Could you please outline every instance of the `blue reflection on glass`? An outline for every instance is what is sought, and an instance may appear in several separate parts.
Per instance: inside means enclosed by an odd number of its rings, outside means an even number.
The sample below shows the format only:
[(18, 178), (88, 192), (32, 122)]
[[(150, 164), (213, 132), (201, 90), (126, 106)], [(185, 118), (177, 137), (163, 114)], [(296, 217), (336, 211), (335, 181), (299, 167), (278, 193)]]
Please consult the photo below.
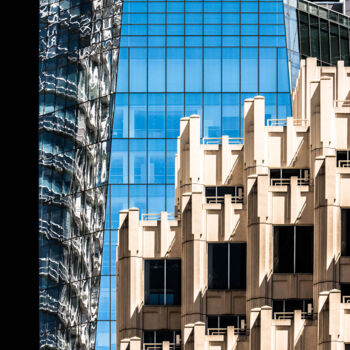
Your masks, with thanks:
[(129, 187), (130, 203), (130, 207), (134, 207), (139, 208), (140, 212), (140, 218), (141, 220), (141, 215), (147, 212), (146, 208), (147, 190), (146, 185), (130, 185)]
[(111, 287), (110, 285), (111, 295), (111, 320), (116, 320), (116, 307), (117, 309), (116, 302), (116, 278), (115, 276), (111, 276), (110, 279)]
[(175, 213), (175, 190), (174, 185), (167, 185), (166, 188), (166, 211), (170, 213)]
[(204, 137), (221, 137), (221, 117), (220, 119), (221, 111), (221, 94), (217, 93), (204, 93), (204, 109), (203, 113), (204, 125)]
[(167, 140), (166, 141), (166, 149), (167, 147), (166, 156), (166, 182), (169, 183), (174, 184), (175, 182), (175, 156), (177, 149), (177, 140), (175, 139), (169, 139)]
[(187, 117), (193, 114), (197, 114), (198, 115), (203, 116), (202, 109), (202, 94), (200, 93), (189, 93), (185, 94), (185, 104), (186, 102), (185, 109), (185, 116)]
[(200, 92), (202, 89), (202, 48), (186, 48), (185, 51), (185, 91), (192, 92)]
[(102, 265), (101, 274), (104, 275), (110, 275), (111, 260), (110, 257), (110, 231), (108, 230), (107, 229), (104, 233), (103, 253)]
[(258, 91), (258, 48), (242, 48), (241, 51), (241, 92), (249, 92)]
[(230, 137), (239, 137), (240, 124), (239, 111), (239, 93), (226, 93), (222, 95), (222, 135), (227, 135)]
[(278, 91), (281, 92), (289, 92), (289, 82), (288, 65), (286, 48), (279, 48), (278, 51)]
[(135, 92), (145, 92), (147, 87), (146, 85), (147, 79), (147, 49), (139, 48), (130, 48), (130, 91)]
[(165, 211), (165, 185), (149, 185), (148, 188), (148, 213), (160, 213), (161, 211)]
[[(117, 235), (118, 231), (116, 230), (112, 230), (111, 232), (110, 230), (111, 240), (111, 275), (115, 275), (116, 273), (116, 264), (113, 262), (116, 262), (116, 258), (117, 240)], [(119, 222), (119, 212), (117, 216), (118, 224)]]
[(149, 139), (148, 142), (148, 183), (165, 183), (165, 139), (159, 139), (155, 140)]
[(276, 48), (259, 48), (259, 88), (260, 92), (275, 92), (277, 87), (277, 69), (276, 71), (277, 55)]
[(291, 116), (291, 97), (289, 93), (278, 93), (278, 116), (279, 118), (283, 118)]
[(270, 119), (276, 119), (277, 113), (276, 102), (277, 104), (277, 98), (276, 93), (264, 93), (265, 101), (265, 125), (267, 125), (267, 120)]
[(106, 321), (99, 321), (97, 324), (96, 343), (96, 350), (105, 350), (110, 349), (110, 323)]
[(165, 137), (165, 94), (154, 94), (150, 93), (148, 96), (148, 137), (153, 138), (160, 138)]
[(204, 91), (209, 92), (219, 92), (221, 89), (221, 48), (205, 48), (204, 51)]
[(115, 110), (113, 128), (113, 137), (123, 138), (127, 138), (128, 136), (128, 95), (126, 94), (117, 94), (116, 97), (115, 106)]
[(147, 137), (147, 94), (130, 94), (129, 116), (130, 128), (130, 137), (136, 137), (143, 138)]
[(179, 126), (180, 120), (184, 115), (184, 93), (168, 93), (167, 96), (167, 137), (179, 137)]
[(147, 177), (147, 167), (146, 163), (147, 151), (147, 144), (145, 139), (136, 140), (130, 140), (129, 143), (130, 150), (129, 157), (129, 165), (130, 169), (129, 174), (129, 183), (147, 183), (146, 175)]
[(165, 48), (149, 48), (148, 51), (148, 92), (161, 92), (165, 90)]
[(101, 276), (100, 283), (99, 305), (98, 312), (98, 319), (101, 320), (109, 320), (110, 318), (110, 277), (108, 276)]
[[(124, 209), (128, 209), (128, 186), (126, 185), (111, 185), (110, 189), (111, 191), (111, 212), (114, 213), (119, 213), (119, 211)], [(118, 229), (119, 219), (118, 215), (112, 215), (111, 218), (111, 228), (114, 229)]]
[(183, 48), (168, 48), (167, 51), (167, 92), (178, 92), (183, 91), (184, 85), (184, 52)]
[(128, 183), (128, 140), (118, 139), (113, 139), (112, 146), (110, 162), (110, 179), (111, 183)]

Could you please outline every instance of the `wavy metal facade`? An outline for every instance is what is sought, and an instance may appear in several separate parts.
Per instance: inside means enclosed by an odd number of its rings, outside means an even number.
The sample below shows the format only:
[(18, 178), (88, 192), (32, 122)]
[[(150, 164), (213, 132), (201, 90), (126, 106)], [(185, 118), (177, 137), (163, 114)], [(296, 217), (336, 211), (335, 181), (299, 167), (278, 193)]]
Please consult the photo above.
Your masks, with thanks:
[(114, 107), (114, 98), (120, 35), (121, 10), (122, 2), (110, 0), (67, 0), (55, 1), (41, 0), (40, 4), (39, 49), (39, 289), (40, 349), (94, 349), (95, 343), (106, 205), (107, 188), (109, 175), (110, 141)]

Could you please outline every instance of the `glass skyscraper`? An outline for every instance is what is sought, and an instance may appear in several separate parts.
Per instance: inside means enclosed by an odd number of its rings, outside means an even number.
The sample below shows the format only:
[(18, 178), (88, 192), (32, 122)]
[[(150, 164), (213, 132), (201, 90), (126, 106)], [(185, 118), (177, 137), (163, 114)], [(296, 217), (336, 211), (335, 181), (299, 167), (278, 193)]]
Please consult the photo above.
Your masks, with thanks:
[(103, 238), (109, 169), (110, 139), (113, 116), (115, 84), (120, 32), (121, 2), (70, 0), (53, 1), (41, 0), (40, 4), (39, 43), (39, 296), (40, 349), (95, 349)]
[(298, 73), (300, 57), (316, 56), (320, 65), (335, 64), (340, 58), (349, 66), (349, 18), (308, 2), (292, 0), (259, 1), (194, 1), (134, 1), (42, 0), (40, 16), (40, 110), (39, 114), (40, 232), (40, 310), (41, 347), (116, 349), (116, 249), (119, 210), (134, 207), (140, 208), (140, 215), (148, 213), (174, 212), (174, 157), (180, 117), (200, 114), (202, 142), (216, 142), (215, 138), (228, 135), (234, 143), (243, 143), (243, 101), (257, 95), (265, 96), (266, 120), (284, 118), (291, 115), (291, 96)]

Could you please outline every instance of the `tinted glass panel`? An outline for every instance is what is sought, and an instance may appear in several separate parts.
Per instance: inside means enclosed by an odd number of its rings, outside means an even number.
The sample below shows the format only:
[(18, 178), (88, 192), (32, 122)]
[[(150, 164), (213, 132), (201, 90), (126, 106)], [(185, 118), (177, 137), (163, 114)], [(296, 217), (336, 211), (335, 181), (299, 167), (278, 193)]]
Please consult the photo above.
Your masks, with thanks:
[(237, 328), (237, 316), (233, 315), (221, 315), (220, 318), (220, 328), (227, 328), (229, 326), (236, 326)]
[(228, 244), (217, 244), (208, 244), (208, 289), (228, 289)]
[(293, 249), (291, 249), (294, 245), (294, 226), (283, 226), (278, 227), (274, 227), (274, 273), (293, 273)]
[(301, 12), (297, 12), (299, 13), (299, 19), (300, 27), (299, 25), (300, 38), (299, 43), (300, 41), (300, 50), (302, 54), (310, 56), (309, 41), (309, 34), (308, 15), (306, 14)]
[(344, 256), (350, 256), (350, 209), (341, 209), (341, 255)]
[(246, 243), (231, 243), (230, 246), (230, 289), (246, 289)]
[(171, 305), (180, 305), (181, 303), (181, 260), (166, 260), (166, 304)]
[(322, 20), (321, 18), (320, 23), (320, 27), (321, 47), (321, 60), (326, 62), (330, 62), (329, 49), (329, 28), (328, 21)]
[(310, 32), (311, 52), (311, 56), (314, 57), (320, 57), (319, 40), (319, 29), (318, 18), (314, 16), (310, 16)]
[(164, 260), (145, 260), (145, 304), (152, 305), (160, 305), (164, 304)]
[(338, 25), (331, 23), (330, 26), (330, 31), (331, 51), (331, 63), (334, 64), (340, 59), (339, 44), (339, 38)]
[(296, 273), (313, 273), (313, 226), (297, 226), (296, 229), (296, 254), (295, 252), (296, 260)]

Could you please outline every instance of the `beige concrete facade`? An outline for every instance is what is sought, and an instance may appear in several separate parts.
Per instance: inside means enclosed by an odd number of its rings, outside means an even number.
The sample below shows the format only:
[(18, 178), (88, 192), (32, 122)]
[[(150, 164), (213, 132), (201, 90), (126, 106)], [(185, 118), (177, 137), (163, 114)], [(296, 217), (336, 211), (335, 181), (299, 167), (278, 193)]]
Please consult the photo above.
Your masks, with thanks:
[[(120, 212), (117, 260), (117, 348), (135, 350), (148, 348), (142, 342), (143, 330), (181, 330), (180, 349), (209, 350), (274, 350), (345, 349), (345, 344), (350, 342), (350, 299), (340, 293), (340, 284), (350, 283), (350, 256), (341, 256), (341, 208), (350, 208), (350, 161), (337, 161), (337, 151), (350, 150), (350, 68), (339, 61), (336, 67), (318, 67), (314, 58), (303, 59), (293, 98), (293, 115), (285, 120), (270, 120), (265, 126), (265, 101), (261, 95), (244, 101), (244, 144), (224, 136), (216, 144), (204, 143), (200, 140), (200, 117), (196, 115), (181, 119), (175, 161), (176, 165), (175, 214), (160, 213), (159, 217), (148, 215), (139, 220), (139, 209), (133, 208)], [(313, 225), (313, 273), (274, 273), (274, 230), (275, 225)], [(246, 290), (216, 290), (208, 288), (208, 242), (246, 242)], [(145, 305), (144, 259), (165, 259), (181, 259), (181, 305)], [(208, 315), (245, 315), (246, 319), (238, 327), (230, 326), (224, 329), (208, 330), (205, 323)], [(272, 300), (286, 300), (290, 299), (312, 300), (306, 311), (296, 310), (290, 312), (272, 313)], [(228, 194), (215, 198), (206, 197), (207, 186), (230, 186), (245, 189), (234, 196)], [(270, 169), (309, 169), (303, 175), (277, 179), (270, 176)], [(174, 345), (164, 342), (148, 349), (170, 349)]]

